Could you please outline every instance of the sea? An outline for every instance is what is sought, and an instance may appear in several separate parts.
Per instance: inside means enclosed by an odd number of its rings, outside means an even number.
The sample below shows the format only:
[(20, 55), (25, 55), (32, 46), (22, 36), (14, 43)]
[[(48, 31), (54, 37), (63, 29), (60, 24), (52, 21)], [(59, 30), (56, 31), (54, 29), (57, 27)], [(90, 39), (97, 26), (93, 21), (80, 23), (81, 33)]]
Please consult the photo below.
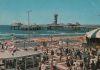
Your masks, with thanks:
[(66, 30), (55, 30), (57, 29), (53, 30), (49, 30), (43, 29), (45, 30), (29, 30), (31, 31), (27, 30), (15, 30), (11, 29), (11, 26), (9, 25), (0, 25), (0, 38), (10, 38), (13, 33), (13, 36), (20, 38), (28, 37), (30, 34), (30, 37), (43, 37), (56, 36), (74, 36), (83, 35), (86, 33), (82, 32), (68, 31)]

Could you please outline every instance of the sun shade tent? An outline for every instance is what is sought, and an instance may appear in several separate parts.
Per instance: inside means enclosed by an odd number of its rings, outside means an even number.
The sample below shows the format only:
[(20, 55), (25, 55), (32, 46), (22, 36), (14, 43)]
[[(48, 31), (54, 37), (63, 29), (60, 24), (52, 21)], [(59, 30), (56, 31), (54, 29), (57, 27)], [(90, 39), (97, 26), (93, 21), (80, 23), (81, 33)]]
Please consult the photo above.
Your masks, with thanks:
[(99, 46), (100, 49), (100, 28), (96, 28), (98, 29), (95, 29), (86, 33), (86, 37), (87, 43), (88, 45), (94, 47)]
[(95, 29), (86, 33), (86, 37), (91, 38), (100, 38), (100, 28), (96, 29)]

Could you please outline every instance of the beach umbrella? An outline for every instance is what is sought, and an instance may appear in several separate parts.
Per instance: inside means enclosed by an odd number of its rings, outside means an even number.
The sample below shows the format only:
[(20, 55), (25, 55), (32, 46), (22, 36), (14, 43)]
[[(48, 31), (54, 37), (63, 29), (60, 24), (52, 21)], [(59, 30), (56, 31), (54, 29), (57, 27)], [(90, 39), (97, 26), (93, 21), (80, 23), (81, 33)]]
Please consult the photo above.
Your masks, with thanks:
[(64, 46), (66, 43), (64, 40), (63, 42)]
[(15, 53), (16, 49), (16, 46), (14, 45), (9, 48), (9, 52), (12, 54)]
[(63, 42), (61, 41), (59, 41), (59, 45), (63, 45)]

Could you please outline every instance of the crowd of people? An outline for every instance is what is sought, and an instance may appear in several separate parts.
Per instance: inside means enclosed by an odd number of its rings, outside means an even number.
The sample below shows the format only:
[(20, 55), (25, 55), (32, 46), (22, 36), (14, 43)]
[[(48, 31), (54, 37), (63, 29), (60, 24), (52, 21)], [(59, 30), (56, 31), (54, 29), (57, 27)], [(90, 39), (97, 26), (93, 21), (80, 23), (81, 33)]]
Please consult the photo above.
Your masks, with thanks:
[[(100, 70), (100, 56), (97, 51), (99, 50), (95, 48), (89, 48), (89, 47), (87, 48), (82, 46), (82, 43), (84, 42), (75, 41), (77, 42), (73, 41), (75, 42), (67, 42), (69, 41), (64, 42), (64, 40), (56, 40), (58, 41), (47, 42), (43, 42), (43, 44), (41, 43), (42, 44), (38, 44), (38, 46), (34, 47), (34, 51), (42, 50), (41, 51), (43, 52), (41, 60), (42, 61), (40, 70), (62, 70), (64, 69), (60, 69), (58, 65), (60, 63), (64, 65), (61, 65), (65, 67), (65, 69), (63, 70)], [(68, 40), (67, 38), (66, 40)]]
[[(68, 43), (66, 43), (67, 47), (65, 45), (63, 46), (64, 45), (59, 45), (59, 43), (53, 44), (54, 42), (50, 45), (54, 47), (50, 48), (50, 46), (48, 47), (49, 46), (44, 47), (47, 49), (47, 51), (44, 52), (42, 62), (45, 66), (46, 64), (45, 70), (49, 70), (48, 66), (48, 62), (50, 66), (50, 63), (53, 68), (53, 70), (59, 70), (58, 66), (57, 65), (57, 64), (62, 63), (63, 63), (63, 58), (65, 58), (64, 63), (64, 64), (66, 68), (66, 70), (99, 70), (100, 68), (100, 55), (97, 55), (97, 50), (92, 48), (83, 48), (83, 47), (79, 45), (80, 46), (74, 46), (74, 45), (72, 46), (68, 46)], [(48, 50), (47, 47), (48, 49), (49, 47), (49, 53), (47, 52)], [(80, 42), (76, 42), (77, 43), (81, 44), (80, 43)], [(55, 56), (59, 56), (57, 57), (55, 59)], [(58, 61), (57, 59), (59, 59), (59, 63)], [(75, 41), (74, 43), (75, 45)]]

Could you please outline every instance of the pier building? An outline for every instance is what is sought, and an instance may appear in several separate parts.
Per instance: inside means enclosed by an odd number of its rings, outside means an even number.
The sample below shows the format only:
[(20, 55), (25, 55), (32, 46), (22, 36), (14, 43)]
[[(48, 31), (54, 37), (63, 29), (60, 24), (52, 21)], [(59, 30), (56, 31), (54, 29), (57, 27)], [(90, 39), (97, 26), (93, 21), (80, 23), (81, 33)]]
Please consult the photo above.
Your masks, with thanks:
[(29, 25), (31, 26), (25, 25), (23, 25), (19, 28), (22, 30), (41, 30), (41, 26), (37, 25)]
[(21, 29), (20, 28), (23, 24), (20, 22), (16, 23), (18, 22), (15, 22), (11, 24), (11, 29), (17, 30)]

